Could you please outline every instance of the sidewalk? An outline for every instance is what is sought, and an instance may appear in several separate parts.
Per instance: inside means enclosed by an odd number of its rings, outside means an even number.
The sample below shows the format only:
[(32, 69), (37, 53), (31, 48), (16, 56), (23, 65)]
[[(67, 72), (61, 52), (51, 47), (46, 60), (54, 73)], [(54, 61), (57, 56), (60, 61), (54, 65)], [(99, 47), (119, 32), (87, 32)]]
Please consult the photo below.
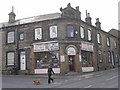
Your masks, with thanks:
[[(96, 71), (98, 72), (93, 72), (83, 73), (71, 72), (63, 75), (57, 74), (53, 75), (54, 78), (62, 79), (73, 78), (78, 76), (81, 77), (86, 77), (91, 76), (98, 75), (104, 72), (105, 71)], [(31, 78), (46, 78), (49, 76), (46, 74), (42, 75), (42, 74), (38, 75), (3, 75), (1, 76), (8, 77), (19, 77), (17, 78), (22, 77), (28, 78), (26, 77)], [(114, 69), (104, 70), (107, 71), (114, 70), (115, 68)]]

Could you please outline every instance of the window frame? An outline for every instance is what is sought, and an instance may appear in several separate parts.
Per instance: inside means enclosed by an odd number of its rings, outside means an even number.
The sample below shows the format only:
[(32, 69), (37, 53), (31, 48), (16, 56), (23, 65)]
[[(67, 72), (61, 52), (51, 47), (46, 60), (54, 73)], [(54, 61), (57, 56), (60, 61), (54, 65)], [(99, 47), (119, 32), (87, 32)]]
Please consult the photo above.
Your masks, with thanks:
[[(88, 29), (88, 41), (92, 41), (92, 30), (90, 29)], [(89, 34), (89, 32), (90, 32), (90, 33)]]
[(106, 39), (106, 43), (109, 48), (110, 46), (110, 37), (107, 37)]
[[(6, 53), (6, 66), (14, 66), (15, 64), (15, 52), (13, 51), (9, 51), (7, 52)], [(12, 59), (14, 60), (12, 62), (14, 63), (11, 64), (10, 65), (8, 59), (9, 61), (8, 57), (9, 59), (8, 54), (11, 53), (14, 55)]]
[[(52, 39), (54, 38), (57, 38), (58, 37), (58, 26), (57, 25), (52, 25), (49, 27), (49, 37)], [(55, 28), (55, 33), (53, 33), (53, 29), (52, 29), (53, 27)], [(56, 33), (56, 34), (55, 33)]]
[[(75, 29), (73, 24), (68, 24), (66, 25), (66, 36), (67, 38), (74, 38), (75, 37)], [(73, 29), (69, 29), (70, 28), (72, 27)], [(73, 33), (71, 34), (71, 33)], [(68, 30), (69, 29), (69, 30)], [(71, 35), (70, 34), (71, 34)], [(73, 34), (73, 35), (72, 35)]]
[[(85, 39), (85, 28), (82, 26), (80, 26), (80, 35), (81, 39)], [(81, 31), (82, 28), (83, 31)]]
[[(100, 44), (101, 44), (101, 34), (99, 33), (97, 33), (97, 43)], [(99, 36), (98, 37), (98, 35), (99, 35)]]
[[(34, 40), (38, 41), (36, 40), (42, 40), (43, 38), (43, 31), (42, 27), (36, 27), (34, 30)], [(39, 34), (40, 33), (38, 37), (38, 31), (36, 30), (39, 30)], [(37, 34), (37, 35), (36, 36), (36, 34)]]
[[(24, 40), (25, 36), (24, 38), (24, 32), (20, 32), (19, 35), (19, 39), (20, 41)], [(21, 35), (23, 35), (23, 38), (21, 38)]]
[[(15, 31), (9, 31), (7, 33), (7, 41), (6, 39), (7, 43), (8, 44), (14, 44), (15, 42)], [(9, 37), (10, 32), (11, 34), (13, 32), (14, 35), (10, 35), (12, 37)], [(11, 38), (13, 38), (13, 40), (11, 41), (8, 40)]]

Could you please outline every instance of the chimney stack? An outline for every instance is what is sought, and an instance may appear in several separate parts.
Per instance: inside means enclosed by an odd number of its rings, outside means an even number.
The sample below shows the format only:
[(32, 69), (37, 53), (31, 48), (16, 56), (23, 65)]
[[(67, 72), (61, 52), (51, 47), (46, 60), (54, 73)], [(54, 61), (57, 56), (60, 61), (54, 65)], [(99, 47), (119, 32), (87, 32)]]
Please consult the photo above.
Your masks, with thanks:
[(95, 24), (97, 28), (101, 29), (101, 22), (99, 22), (99, 18), (96, 18), (96, 23)]
[(86, 18), (85, 19), (86, 23), (90, 24), (91, 25), (92, 25), (91, 20), (90, 13), (87, 13), (87, 9), (86, 12)]
[(14, 7), (12, 5), (12, 12), (9, 13), (9, 23), (11, 23), (15, 22), (15, 16), (16, 16), (14, 12)]

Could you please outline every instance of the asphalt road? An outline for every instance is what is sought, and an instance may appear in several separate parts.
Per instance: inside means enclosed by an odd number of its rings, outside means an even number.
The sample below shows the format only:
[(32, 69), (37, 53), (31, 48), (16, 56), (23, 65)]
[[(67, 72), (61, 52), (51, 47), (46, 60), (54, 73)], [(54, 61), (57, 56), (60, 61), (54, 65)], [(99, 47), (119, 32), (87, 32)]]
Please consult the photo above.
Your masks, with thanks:
[[(53, 78), (55, 78), (53, 83), (49, 84), (47, 82), (47, 76), (43, 76), (45, 75), (39, 77), (39, 74), (36, 78), (36, 74), (35, 76), (27, 75), (28, 76), (21, 75), (13, 76), (15, 75), (11, 76), (10, 75), (8, 76), (2, 76), (2, 88), (84, 88), (82, 89), (91, 88), (118, 88), (118, 76), (120, 79), (120, 76), (118, 74), (118, 68), (114, 68), (114, 69), (102, 71), (90, 73), (84, 75), (76, 74), (78, 75), (60, 76), (53, 76)], [(41, 84), (39, 85), (34, 85), (33, 80), (36, 80), (34, 79), (39, 79), (41, 80)]]

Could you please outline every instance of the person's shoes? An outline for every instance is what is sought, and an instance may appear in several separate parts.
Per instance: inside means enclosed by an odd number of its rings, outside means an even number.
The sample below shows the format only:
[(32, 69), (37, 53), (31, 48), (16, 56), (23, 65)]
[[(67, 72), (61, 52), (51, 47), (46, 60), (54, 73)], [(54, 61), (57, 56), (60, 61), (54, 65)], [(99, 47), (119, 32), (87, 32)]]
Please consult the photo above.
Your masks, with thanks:
[(54, 82), (53, 78), (52, 80), (52, 84)]

